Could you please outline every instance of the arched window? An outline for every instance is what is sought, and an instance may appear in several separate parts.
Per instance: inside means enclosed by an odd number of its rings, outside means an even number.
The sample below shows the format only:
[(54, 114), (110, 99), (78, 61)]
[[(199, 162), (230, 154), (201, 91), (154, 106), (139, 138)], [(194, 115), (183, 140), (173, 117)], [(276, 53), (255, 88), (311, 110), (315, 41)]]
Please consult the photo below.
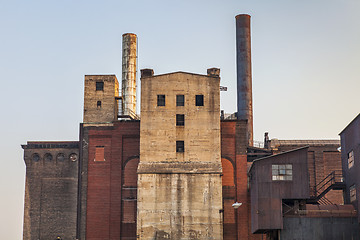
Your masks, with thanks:
[(97, 108), (101, 108), (101, 101), (97, 101)]
[(137, 169), (139, 161), (138, 157), (133, 159), (129, 160), (126, 164), (123, 171), (123, 186), (126, 187), (136, 187), (137, 185)]
[(230, 160), (223, 158), (222, 159), (222, 164), (223, 172), (222, 185), (225, 186), (235, 186), (234, 181), (234, 169), (233, 165)]

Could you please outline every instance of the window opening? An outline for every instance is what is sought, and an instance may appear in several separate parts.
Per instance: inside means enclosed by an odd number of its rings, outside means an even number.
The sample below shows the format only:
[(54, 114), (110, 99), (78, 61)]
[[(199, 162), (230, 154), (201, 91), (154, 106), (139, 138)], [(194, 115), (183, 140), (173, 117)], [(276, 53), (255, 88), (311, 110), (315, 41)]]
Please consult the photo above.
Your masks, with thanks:
[(272, 167), (272, 180), (277, 181), (292, 180), (292, 164), (273, 164)]
[(47, 161), (51, 161), (53, 157), (52, 156), (50, 153), (46, 153), (44, 157), (45, 160)]
[(349, 191), (350, 189), (350, 202), (352, 202), (356, 200), (356, 188), (355, 184), (351, 186), (350, 185)]
[(157, 106), (165, 106), (165, 95), (157, 95)]
[(176, 98), (176, 106), (184, 106), (184, 95), (177, 95)]
[(103, 91), (104, 87), (104, 82), (100, 81), (98, 82), (96, 82), (96, 91)]
[(348, 168), (351, 169), (349, 168), (353, 167), (354, 163), (354, 155), (353, 151), (350, 151), (348, 154)]
[(97, 108), (101, 108), (101, 101), (97, 101)]
[(184, 126), (185, 121), (184, 116), (184, 114), (176, 114), (176, 126)]
[(184, 152), (184, 141), (176, 141), (176, 152)]
[(196, 106), (204, 106), (204, 96), (202, 95), (196, 95)]

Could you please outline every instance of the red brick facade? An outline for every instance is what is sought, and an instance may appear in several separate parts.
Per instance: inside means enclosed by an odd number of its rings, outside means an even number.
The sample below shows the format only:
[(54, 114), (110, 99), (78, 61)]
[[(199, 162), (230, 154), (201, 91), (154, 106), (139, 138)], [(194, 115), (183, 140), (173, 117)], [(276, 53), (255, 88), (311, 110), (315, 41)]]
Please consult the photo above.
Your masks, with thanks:
[[(246, 121), (238, 121), (233, 120), (229, 121), (221, 121), (221, 149), (223, 173), (223, 193), (224, 215), (224, 240), (243, 239), (262, 239), (262, 235), (251, 234), (250, 217), (250, 197), (248, 189), (248, 182), (247, 173), (248, 165), (247, 160)], [(243, 204), (237, 209), (233, 209), (232, 204), (236, 202), (240, 202)]]
[[(88, 157), (87, 198), (86, 223), (86, 239), (130, 239), (126, 237), (136, 238), (136, 210), (137, 176), (136, 171), (139, 158), (139, 121), (128, 121), (126, 122), (115, 122), (113, 127), (90, 127), (88, 134)], [(95, 157), (96, 147), (104, 147), (104, 155), (105, 161), (95, 161)]]

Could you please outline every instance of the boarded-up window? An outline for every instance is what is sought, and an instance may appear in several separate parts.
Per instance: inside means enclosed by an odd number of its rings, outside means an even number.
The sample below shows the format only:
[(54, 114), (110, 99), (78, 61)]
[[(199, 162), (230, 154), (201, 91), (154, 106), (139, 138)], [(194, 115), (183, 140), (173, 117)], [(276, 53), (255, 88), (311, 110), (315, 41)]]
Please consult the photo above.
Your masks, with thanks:
[(123, 217), (122, 222), (125, 223), (135, 223), (136, 217), (136, 200), (124, 200), (123, 203)]
[(104, 146), (96, 146), (95, 153), (95, 157), (94, 161), (105, 161), (104, 150)]
[(234, 200), (232, 199), (224, 199), (224, 223), (235, 223), (235, 216), (234, 211), (235, 213), (234, 207), (233, 209), (232, 205), (234, 202)]

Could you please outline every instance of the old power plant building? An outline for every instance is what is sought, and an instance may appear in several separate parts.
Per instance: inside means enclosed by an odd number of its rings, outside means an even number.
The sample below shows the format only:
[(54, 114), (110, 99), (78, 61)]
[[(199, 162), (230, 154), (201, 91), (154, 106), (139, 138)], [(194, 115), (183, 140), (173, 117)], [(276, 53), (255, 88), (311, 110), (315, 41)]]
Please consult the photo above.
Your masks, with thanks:
[(220, 110), (220, 68), (209, 68), (206, 74), (179, 72), (156, 75), (152, 69), (141, 69), (141, 115), (136, 115), (137, 36), (130, 33), (123, 35), (123, 56), (121, 89), (116, 75), (85, 75), (83, 121), (80, 125), (79, 141), (59, 142), (28, 142), (23, 146), (26, 169), (26, 181), (23, 238), (27, 240), (72, 239), (132, 239), (151, 240), (174, 239), (211, 239), (215, 240), (252, 239), (359, 239), (359, 169), (360, 119), (359, 115), (340, 133), (342, 149), (340, 154), (340, 140), (285, 140), (271, 139), (265, 134), (264, 147), (253, 146), (253, 127), (250, 21), (250, 15), (237, 15), (236, 20), (237, 72), (238, 97), (236, 113), (229, 115)]

